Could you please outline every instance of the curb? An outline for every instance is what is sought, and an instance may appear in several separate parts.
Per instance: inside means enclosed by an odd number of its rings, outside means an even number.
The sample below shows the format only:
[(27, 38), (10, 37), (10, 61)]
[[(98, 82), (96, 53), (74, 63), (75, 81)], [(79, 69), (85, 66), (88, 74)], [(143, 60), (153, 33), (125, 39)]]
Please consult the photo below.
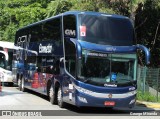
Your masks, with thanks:
[(149, 102), (139, 101), (137, 99), (136, 104), (138, 106), (139, 106), (151, 108), (160, 108), (160, 103)]

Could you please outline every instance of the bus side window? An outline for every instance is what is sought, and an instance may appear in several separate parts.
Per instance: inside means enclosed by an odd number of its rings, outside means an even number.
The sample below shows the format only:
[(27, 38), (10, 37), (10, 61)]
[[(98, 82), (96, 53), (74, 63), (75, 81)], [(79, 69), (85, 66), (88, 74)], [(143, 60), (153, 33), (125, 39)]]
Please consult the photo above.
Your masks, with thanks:
[(54, 74), (56, 75), (60, 74), (60, 62), (61, 61), (57, 60), (54, 67)]

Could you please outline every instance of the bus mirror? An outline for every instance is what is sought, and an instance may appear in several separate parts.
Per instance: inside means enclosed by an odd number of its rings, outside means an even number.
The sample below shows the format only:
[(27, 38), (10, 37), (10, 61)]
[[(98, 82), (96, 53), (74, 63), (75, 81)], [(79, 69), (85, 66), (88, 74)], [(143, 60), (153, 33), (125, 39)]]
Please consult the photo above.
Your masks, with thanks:
[(150, 64), (150, 53), (149, 49), (142, 45), (137, 44), (137, 46), (136, 47), (141, 50), (144, 51), (145, 55), (145, 60), (146, 64)]
[(64, 60), (64, 57), (63, 57), (61, 58), (60, 59), (61, 64)]

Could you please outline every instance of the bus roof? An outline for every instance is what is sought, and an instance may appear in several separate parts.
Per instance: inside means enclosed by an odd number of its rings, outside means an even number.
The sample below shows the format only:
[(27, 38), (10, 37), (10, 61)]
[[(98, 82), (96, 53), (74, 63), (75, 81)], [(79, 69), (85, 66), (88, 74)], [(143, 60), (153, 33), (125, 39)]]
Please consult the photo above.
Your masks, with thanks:
[(63, 15), (72, 14), (76, 15), (81, 14), (93, 15), (97, 15), (97, 16), (101, 15), (113, 17), (120, 18), (128, 18), (128, 17), (120, 15), (115, 14), (111, 14), (99, 12), (87, 11), (69, 11), (64, 13), (63, 14)]
[(18, 31), (21, 30), (22, 30), (29, 27), (33, 26), (37, 24), (43, 23), (45, 21), (58, 17), (65, 15), (70, 15), (68, 14), (76, 15), (83, 14), (90, 15), (94, 15), (101, 16), (99, 15), (105, 16), (119, 18), (126, 19), (130, 19), (128, 17), (120, 15), (114, 14), (109, 14), (100, 12), (86, 11), (69, 11), (62, 13), (55, 16), (50, 17), (48, 18), (34, 23), (26, 26), (18, 30)]
[(0, 47), (11, 49), (15, 48), (14, 47), (14, 43), (13, 42), (1, 41), (0, 42)]

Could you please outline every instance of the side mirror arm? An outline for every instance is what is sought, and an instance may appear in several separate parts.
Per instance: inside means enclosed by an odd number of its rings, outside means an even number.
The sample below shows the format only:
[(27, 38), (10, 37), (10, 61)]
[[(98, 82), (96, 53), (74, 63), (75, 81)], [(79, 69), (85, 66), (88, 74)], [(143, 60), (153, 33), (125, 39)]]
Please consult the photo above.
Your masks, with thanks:
[(145, 55), (145, 60), (146, 64), (150, 64), (150, 53), (149, 49), (142, 45), (138, 44), (136, 45), (137, 49), (142, 49), (140, 50), (144, 51)]

